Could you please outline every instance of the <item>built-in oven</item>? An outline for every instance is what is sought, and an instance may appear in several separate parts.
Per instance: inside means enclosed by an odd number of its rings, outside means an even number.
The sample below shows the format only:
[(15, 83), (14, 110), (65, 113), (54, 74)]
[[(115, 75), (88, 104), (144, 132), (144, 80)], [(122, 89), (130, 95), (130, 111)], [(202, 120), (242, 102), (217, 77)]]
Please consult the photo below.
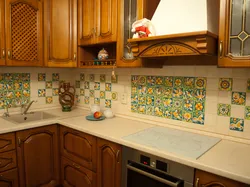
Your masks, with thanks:
[(122, 178), (122, 187), (193, 187), (194, 173), (194, 168), (193, 168), (165, 159), (159, 157), (126, 147), (124, 146), (122, 151), (123, 155), (123, 161), (122, 165), (123, 169)]

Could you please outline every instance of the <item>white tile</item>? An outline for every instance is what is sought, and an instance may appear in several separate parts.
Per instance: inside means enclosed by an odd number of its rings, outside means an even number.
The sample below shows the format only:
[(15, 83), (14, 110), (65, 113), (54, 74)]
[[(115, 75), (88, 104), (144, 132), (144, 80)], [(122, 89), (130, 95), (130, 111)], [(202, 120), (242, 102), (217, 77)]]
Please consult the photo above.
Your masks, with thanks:
[(46, 73), (46, 81), (52, 81), (52, 73)]
[(52, 89), (46, 89), (46, 96), (52, 96)]
[(247, 87), (247, 79), (235, 78), (233, 80), (233, 91), (245, 92)]
[(59, 96), (53, 96), (53, 103), (55, 104), (59, 104)]
[(221, 134), (228, 135), (229, 131), (230, 117), (218, 116), (217, 115), (217, 119), (216, 132)]
[(100, 89), (101, 91), (105, 91), (105, 83), (100, 83)]
[(42, 81), (37, 83), (37, 88), (40, 89), (45, 89), (45, 81)]
[(219, 79), (217, 78), (207, 78), (207, 88), (206, 86), (207, 90), (218, 90)]
[(244, 120), (244, 132), (249, 132), (250, 134), (250, 120)]
[(208, 73), (206, 67), (208, 66), (196, 66), (195, 69), (195, 76), (200, 77), (207, 77)]
[(85, 96), (89, 96), (89, 89), (85, 89)]
[(237, 137), (242, 138), (244, 137), (244, 133), (239, 131), (231, 130), (229, 130), (229, 136)]
[(90, 90), (94, 90), (94, 82), (90, 82), (89, 84), (89, 88)]
[(231, 104), (231, 92), (227, 91), (219, 91), (218, 98), (218, 103), (229, 104)]
[(177, 76), (186, 76), (190, 77), (195, 75), (195, 66), (177, 66), (179, 67), (175, 67), (174, 70), (175, 70), (174, 75)]
[(213, 91), (207, 90), (206, 93), (206, 101), (213, 102), (217, 102), (218, 100), (218, 93), (219, 95), (218, 91)]
[(100, 98), (100, 91), (99, 90), (95, 90), (95, 98)]
[(111, 95), (112, 93), (108, 91), (106, 91), (105, 96), (105, 98), (111, 100), (112, 96)]
[(249, 73), (249, 69), (245, 68), (233, 68), (232, 71), (232, 77), (235, 78), (247, 78), (248, 77), (250, 72)]
[(250, 93), (246, 93), (246, 105), (249, 106), (250, 106)]
[(217, 114), (217, 107), (218, 103), (216, 102), (208, 102), (206, 101), (205, 107), (205, 111), (206, 115), (209, 114)]
[(219, 73), (217, 66), (208, 66), (206, 67), (207, 71), (207, 77), (211, 78), (212, 77), (217, 78), (218, 76), (218, 71)]
[(231, 117), (238, 118), (242, 118), (243, 119), (244, 118), (245, 106), (233, 105), (231, 105)]
[(52, 82), (52, 88), (59, 88), (59, 81), (55, 81), (57, 82)]
[(232, 77), (232, 69), (230, 68), (218, 68), (218, 76), (221, 78), (225, 78)]
[(217, 115), (215, 114), (206, 114), (205, 117), (205, 127), (206, 125), (211, 126), (216, 126), (217, 122)]

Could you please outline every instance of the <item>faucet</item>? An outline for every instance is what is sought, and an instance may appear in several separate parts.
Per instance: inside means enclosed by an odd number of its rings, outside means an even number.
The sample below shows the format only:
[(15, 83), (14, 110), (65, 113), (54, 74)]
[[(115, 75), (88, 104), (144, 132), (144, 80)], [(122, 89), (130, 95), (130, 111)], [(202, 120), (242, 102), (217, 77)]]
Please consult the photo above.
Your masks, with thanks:
[(6, 112), (4, 112), (3, 116), (6, 117), (10, 117), (8, 109), (10, 107), (7, 105), (5, 105)]
[[(35, 102), (37, 102), (38, 101), (33, 100), (27, 106), (25, 104), (24, 105), (21, 105), (22, 109), (24, 109), (24, 111), (22, 112), (22, 115), (24, 115), (28, 113), (29, 108), (31, 107), (32, 104)], [(26, 106), (26, 107), (25, 106)]]

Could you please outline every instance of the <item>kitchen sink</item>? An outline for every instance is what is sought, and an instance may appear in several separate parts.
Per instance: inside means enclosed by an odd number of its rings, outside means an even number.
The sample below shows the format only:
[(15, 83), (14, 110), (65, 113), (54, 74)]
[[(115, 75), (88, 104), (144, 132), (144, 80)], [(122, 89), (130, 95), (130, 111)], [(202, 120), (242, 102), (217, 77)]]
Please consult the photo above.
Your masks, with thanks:
[(50, 113), (42, 112), (31, 112), (33, 113), (24, 114), (26, 115), (21, 114), (17, 114), (11, 115), (8, 117), (1, 117), (4, 119), (11, 122), (18, 123), (23, 123), (35, 121), (43, 120), (52, 118), (57, 117), (57, 116), (49, 114)]

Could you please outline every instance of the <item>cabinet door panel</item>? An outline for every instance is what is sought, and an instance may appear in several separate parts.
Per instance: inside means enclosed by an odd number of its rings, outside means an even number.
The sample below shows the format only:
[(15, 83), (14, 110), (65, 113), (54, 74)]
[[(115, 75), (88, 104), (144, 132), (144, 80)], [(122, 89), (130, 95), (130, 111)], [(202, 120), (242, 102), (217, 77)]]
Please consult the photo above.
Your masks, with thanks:
[(76, 62), (77, 40), (77, 0), (45, 0), (45, 19), (44, 23), (45, 27), (45, 32), (44, 30), (45, 37), (44, 41), (45, 47), (45, 65), (51, 67), (76, 67), (77, 63)]
[(95, 24), (95, 17), (94, 13), (96, 9), (95, 4), (95, 0), (78, 0), (78, 43), (79, 45), (83, 45), (94, 44), (95, 42), (94, 36), (96, 31)]
[(98, 166), (97, 170), (98, 176), (98, 187), (116, 187), (121, 186), (121, 146), (117, 144), (101, 139), (98, 139)]
[(88, 170), (81, 166), (67, 159), (62, 157), (62, 167), (61, 165), (62, 171), (62, 183), (64, 187), (95, 187), (96, 185), (96, 174), (93, 172), (89, 170)]
[(68, 128), (64, 127), (60, 127), (61, 147), (61, 154), (66, 157), (94, 171), (96, 170), (96, 137)]
[(96, 11), (97, 17), (97, 43), (114, 42), (116, 41), (117, 25), (117, 12), (118, 4), (117, 0), (97, 0), (97, 13)]
[(3, 0), (1, 1), (0, 2), (0, 65), (5, 65), (5, 53), (6, 55), (5, 50), (5, 1)]
[(17, 151), (18, 157), (18, 166), (20, 170), (20, 187), (29, 187), (45, 185), (48, 187), (53, 187), (59, 184), (59, 177), (58, 146), (57, 125), (51, 126), (38, 128), (17, 132), (17, 139), (19, 143)]
[(0, 186), (3, 187), (19, 187), (18, 182), (18, 173), (17, 169), (12, 169), (14, 170), (11, 170), (0, 173)]
[(43, 7), (42, 1), (36, 0), (6, 0), (6, 38), (7, 60), (7, 66), (43, 66), (43, 32), (42, 28), (43, 20), (43, 11), (42, 7)]
[(0, 154), (0, 172), (2, 172), (16, 167), (17, 165), (16, 155), (16, 151), (14, 150), (12, 151), (1, 153)]
[(15, 140), (15, 134), (13, 133), (10, 133), (6, 134), (0, 135), (0, 153), (3, 152), (9, 151), (15, 149), (16, 145)]

